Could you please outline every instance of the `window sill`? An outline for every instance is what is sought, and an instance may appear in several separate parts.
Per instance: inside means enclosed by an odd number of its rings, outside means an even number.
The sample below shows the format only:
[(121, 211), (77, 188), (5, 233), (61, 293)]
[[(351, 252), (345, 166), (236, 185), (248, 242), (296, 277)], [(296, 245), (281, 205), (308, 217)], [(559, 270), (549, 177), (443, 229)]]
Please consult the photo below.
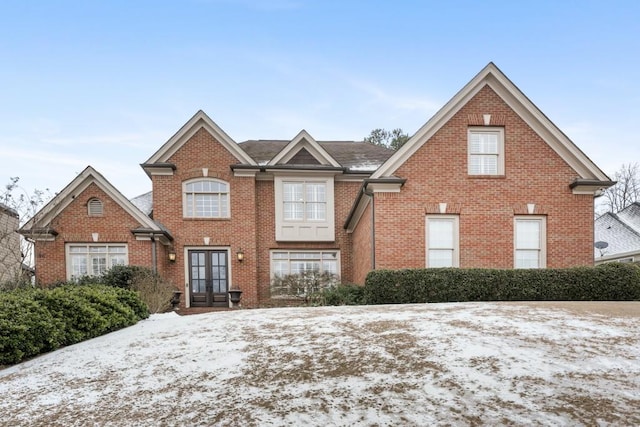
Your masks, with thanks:
[(212, 218), (206, 217), (183, 217), (183, 220), (188, 221), (229, 221), (232, 219), (229, 217), (225, 218), (221, 218), (211, 217)]
[(506, 175), (502, 174), (503, 175), (468, 175), (466, 176), (470, 179), (506, 179)]

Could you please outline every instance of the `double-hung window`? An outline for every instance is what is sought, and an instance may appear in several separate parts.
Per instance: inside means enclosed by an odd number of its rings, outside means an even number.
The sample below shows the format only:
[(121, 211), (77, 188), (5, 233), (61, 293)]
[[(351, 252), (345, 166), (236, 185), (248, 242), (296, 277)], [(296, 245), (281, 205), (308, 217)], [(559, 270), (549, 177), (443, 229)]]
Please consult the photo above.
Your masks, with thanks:
[(199, 179), (183, 183), (183, 202), (184, 206), (183, 213), (186, 218), (229, 218), (229, 184), (223, 181), (211, 179)]
[(468, 175), (504, 175), (504, 133), (503, 129), (489, 128), (469, 128), (468, 133)]
[(514, 268), (546, 268), (546, 244), (546, 219), (543, 217), (536, 217), (525, 216), (521, 217), (516, 217), (514, 223)]
[(449, 267), (459, 267), (459, 220), (458, 216), (444, 215), (429, 215), (426, 219), (426, 266), (430, 268)]
[(128, 256), (127, 245), (123, 244), (108, 244), (104, 245), (88, 244), (69, 244), (67, 247), (67, 277), (71, 280), (79, 278), (83, 276), (99, 276), (103, 274), (112, 267), (118, 265), (128, 265)]

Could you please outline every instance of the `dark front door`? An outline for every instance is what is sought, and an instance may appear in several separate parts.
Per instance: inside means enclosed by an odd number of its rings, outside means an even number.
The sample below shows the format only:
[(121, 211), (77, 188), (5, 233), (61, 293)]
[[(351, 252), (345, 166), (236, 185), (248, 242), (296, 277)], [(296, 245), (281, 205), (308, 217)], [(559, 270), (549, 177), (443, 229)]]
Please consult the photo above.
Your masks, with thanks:
[(190, 275), (189, 279), (190, 287), (190, 302), (192, 307), (228, 306), (228, 254), (226, 250), (194, 250), (189, 252), (189, 267)]

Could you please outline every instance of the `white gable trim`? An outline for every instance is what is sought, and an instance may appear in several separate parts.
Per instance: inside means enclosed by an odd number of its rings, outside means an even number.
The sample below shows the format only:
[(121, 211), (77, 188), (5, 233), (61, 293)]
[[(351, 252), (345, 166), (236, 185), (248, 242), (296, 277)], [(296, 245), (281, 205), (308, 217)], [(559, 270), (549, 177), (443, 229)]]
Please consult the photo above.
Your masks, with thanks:
[(472, 98), (487, 84), (570, 166), (579, 174), (580, 178), (609, 181), (607, 175), (599, 168), (559, 129), (492, 63), (490, 63), (482, 70), (410, 138), (408, 142), (389, 158), (370, 178), (376, 178), (391, 177), (403, 163), (410, 157), (446, 123)]
[(256, 165), (255, 161), (205, 113), (200, 110), (184, 125), (155, 153), (145, 162), (145, 164), (162, 163), (167, 162), (169, 158), (197, 132), (202, 128), (208, 132), (226, 148), (242, 164)]
[(303, 148), (305, 148), (323, 165), (330, 165), (336, 167), (342, 166), (323, 148), (317, 142), (306, 130), (302, 130), (275, 156), (269, 161), (267, 165), (272, 166), (285, 163), (289, 161), (293, 157)]
[(20, 229), (27, 233), (32, 229), (48, 227), (53, 218), (61, 212), (79, 195), (94, 183), (125, 210), (129, 214), (139, 222), (145, 228), (161, 233), (162, 231), (158, 225), (133, 204), (117, 190), (114, 186), (92, 167), (88, 166), (69, 184), (48, 203), (32, 218)]

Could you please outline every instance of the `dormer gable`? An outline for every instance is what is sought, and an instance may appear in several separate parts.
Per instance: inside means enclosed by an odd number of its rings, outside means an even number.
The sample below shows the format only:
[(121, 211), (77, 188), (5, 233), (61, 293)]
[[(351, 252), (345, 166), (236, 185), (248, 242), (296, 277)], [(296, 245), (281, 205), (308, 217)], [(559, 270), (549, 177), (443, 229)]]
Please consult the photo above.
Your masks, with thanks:
[(246, 165), (256, 165), (255, 161), (203, 111), (200, 110), (186, 123), (157, 151), (145, 162), (141, 166), (149, 176), (154, 175), (171, 175), (176, 167), (168, 161), (185, 143), (201, 129), (205, 130), (210, 134), (238, 160), (239, 164)]
[[(306, 130), (302, 130), (277, 154), (268, 162), (268, 166), (294, 164), (298, 165), (300, 164), (319, 165), (337, 167), (341, 166)], [(302, 160), (306, 163), (301, 163)]]

